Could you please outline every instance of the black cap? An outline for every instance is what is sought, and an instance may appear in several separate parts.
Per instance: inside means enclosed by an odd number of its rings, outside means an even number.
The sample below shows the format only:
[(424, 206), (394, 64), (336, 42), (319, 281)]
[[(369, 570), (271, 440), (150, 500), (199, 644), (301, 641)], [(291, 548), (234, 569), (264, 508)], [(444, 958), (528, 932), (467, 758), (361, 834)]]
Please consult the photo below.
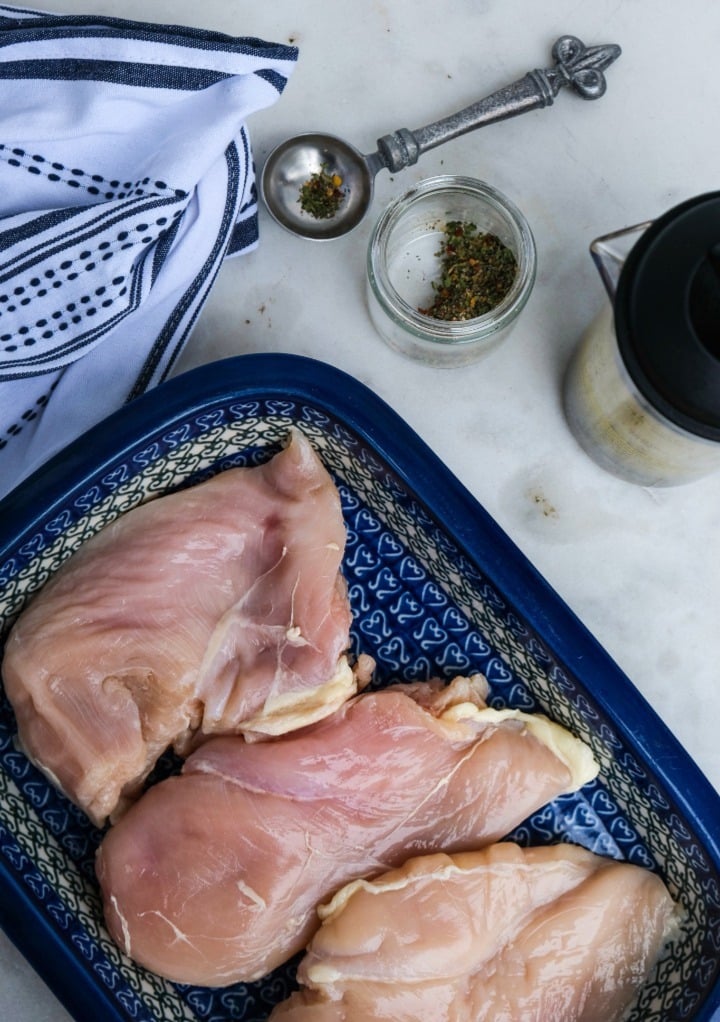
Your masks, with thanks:
[(633, 247), (624, 264), (617, 287), (615, 306), (615, 326), (620, 352), (629, 373), (641, 394), (667, 418), (691, 433), (720, 442), (720, 191), (692, 198), (656, 219)]

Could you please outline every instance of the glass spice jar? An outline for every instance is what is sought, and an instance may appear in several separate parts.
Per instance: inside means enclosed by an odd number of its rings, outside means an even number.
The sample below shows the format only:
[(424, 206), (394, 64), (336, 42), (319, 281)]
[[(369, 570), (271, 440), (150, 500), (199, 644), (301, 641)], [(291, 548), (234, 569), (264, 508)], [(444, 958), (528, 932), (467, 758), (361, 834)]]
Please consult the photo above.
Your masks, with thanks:
[[(367, 299), (371, 319), (380, 336), (395, 350), (429, 365), (445, 367), (462, 366), (476, 361), (498, 345), (508, 334), (530, 296), (536, 276), (536, 251), (533, 236), (526, 218), (510, 199), (486, 183), (469, 177), (444, 175), (424, 180), (386, 208), (372, 231), (367, 254)], [(481, 315), (466, 319), (448, 320), (436, 318), (428, 313), (433, 301), (433, 284), (441, 277), (441, 257), (447, 223), (475, 224), (478, 232), (494, 235), (515, 256), (516, 272), (510, 289), (495, 307)]]

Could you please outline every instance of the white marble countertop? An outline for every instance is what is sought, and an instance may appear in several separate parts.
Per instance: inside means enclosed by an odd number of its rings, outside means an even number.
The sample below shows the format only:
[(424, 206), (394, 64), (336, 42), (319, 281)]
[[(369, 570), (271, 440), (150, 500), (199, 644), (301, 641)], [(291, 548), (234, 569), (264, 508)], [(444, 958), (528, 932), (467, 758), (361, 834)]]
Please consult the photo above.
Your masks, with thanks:
[[(720, 187), (717, 54), (720, 8), (703, 0), (637, 0), (633, 2), (558, 0), (542, 5), (533, 0), (369, 0), (365, 3), (276, 0), (252, 5), (245, 0), (45, 0), (46, 10), (101, 13), (195, 25), (299, 45), (299, 64), (279, 103), (255, 116), (249, 125), (258, 166), (275, 143), (299, 131), (318, 129), (340, 134), (367, 153), (380, 135), (401, 127), (416, 127), (462, 107), (536, 67), (549, 66), (551, 45), (560, 34), (573, 33), (589, 44), (618, 42), (624, 54), (608, 71), (608, 94), (588, 104), (565, 90), (552, 107), (483, 129), (427, 154), (415, 168), (377, 178), (372, 217), (344, 240), (323, 244), (302, 241), (281, 230), (261, 209), (261, 243), (256, 253), (226, 263), (178, 369), (245, 352), (296, 352), (334, 364), (361, 380), (397, 410), (460, 478), (600, 641), (662, 717), (713, 783), (720, 789), (720, 745), (717, 740), (720, 641), (720, 475), (681, 488), (649, 489), (622, 482), (599, 469), (578, 447), (564, 422), (559, 395), (562, 369), (583, 328), (608, 299), (587, 252), (594, 236), (655, 217), (684, 199)], [(537, 285), (518, 327), (504, 345), (472, 368), (444, 371), (413, 363), (385, 347), (373, 330), (364, 300), (364, 258), (372, 220), (389, 200), (421, 178), (438, 173), (458, 173), (483, 178), (511, 197), (525, 211), (536, 238), (539, 266)], [(70, 1017), (0, 933), (0, 1018), (13, 1022), (64, 1022)]]

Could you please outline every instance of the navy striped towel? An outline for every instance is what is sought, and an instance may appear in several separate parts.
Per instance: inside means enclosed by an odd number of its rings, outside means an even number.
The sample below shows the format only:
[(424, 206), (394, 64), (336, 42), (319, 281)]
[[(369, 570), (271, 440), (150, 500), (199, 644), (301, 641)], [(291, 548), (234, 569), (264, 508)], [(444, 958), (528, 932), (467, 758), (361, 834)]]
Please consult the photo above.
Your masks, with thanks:
[(71, 439), (166, 376), (190, 334), (224, 257), (247, 251), (257, 244), (257, 199), (246, 117), (278, 99), (298, 57), (295, 47), (170, 25), (154, 25), (106, 17), (62, 16), (0, 4), (0, 497)]

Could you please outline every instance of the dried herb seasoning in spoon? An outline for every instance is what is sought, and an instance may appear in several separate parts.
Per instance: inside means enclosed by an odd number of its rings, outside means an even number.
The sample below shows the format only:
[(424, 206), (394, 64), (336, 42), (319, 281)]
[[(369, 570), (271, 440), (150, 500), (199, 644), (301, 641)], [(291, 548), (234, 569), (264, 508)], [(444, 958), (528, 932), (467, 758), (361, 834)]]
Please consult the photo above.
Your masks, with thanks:
[(342, 177), (336, 173), (329, 173), (324, 163), (319, 171), (315, 172), (305, 181), (300, 190), (299, 200), (302, 210), (316, 219), (329, 219), (335, 216), (345, 196)]
[(517, 263), (513, 252), (493, 233), (479, 233), (475, 223), (459, 221), (448, 221), (445, 227), (442, 247), (437, 254), (441, 256), (440, 279), (432, 282), (434, 300), (429, 307), (418, 309), (421, 313), (436, 319), (451, 321), (468, 320), (485, 314), (497, 306), (509, 292), (517, 273)]

